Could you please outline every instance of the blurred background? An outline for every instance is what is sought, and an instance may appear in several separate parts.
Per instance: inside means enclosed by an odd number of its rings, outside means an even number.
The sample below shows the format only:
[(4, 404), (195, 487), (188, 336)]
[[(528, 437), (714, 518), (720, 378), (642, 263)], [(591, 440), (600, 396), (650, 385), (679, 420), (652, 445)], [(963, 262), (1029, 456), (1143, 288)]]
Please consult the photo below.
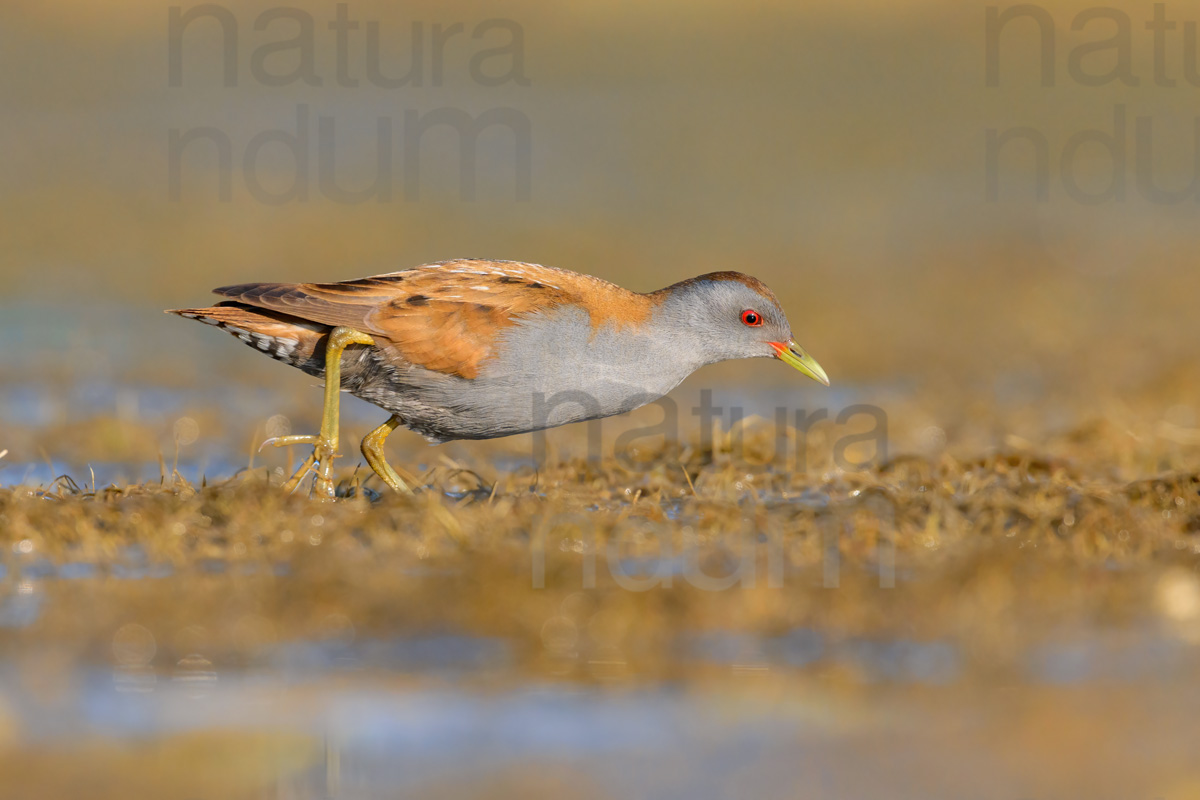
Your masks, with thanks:
[[(1179, 26), (1155, 39), (1153, 3), (1116, 5), (1129, 24), (1099, 17), (1071, 29), (1084, 4), (1050, 3), (996, 24), (994, 76), (987, 75), (988, 5), (940, 2), (653, 6), (589, 3), (558, 9), (516, 3), (478, 9), (450, 4), (346, 3), (341, 34), (337, 7), (243, 4), (215, 13), (131, 0), (102, 6), (60, 1), (9, 4), (4, 12), (2, 239), (4, 418), (11, 460), (37, 461), (37, 447), (81, 463), (102, 453), (45, 446), (30, 431), (97, 415), (146, 423), (147, 412), (162, 411), (160, 431), (124, 432), (131, 459), (153, 461), (157, 447), (170, 447), (179, 402), (142, 391), (165, 387), (240, 393), (240, 384), (269, 388), (272, 403), (315, 400), (306, 376), (267, 363), (233, 340), (157, 312), (206, 303), (214, 286), (247, 281), (343, 280), (453, 257), (476, 256), (530, 261), (591, 273), (644, 292), (708, 270), (737, 269), (759, 276), (779, 294), (803, 343), (843, 389), (875, 383), (922, 389), (952, 413), (967, 397), (1023, 404), (1080, 398), (1081, 412), (1194, 376), (1197, 177), (1195, 64), (1186, 60), (1187, 5), (1163, 13)], [(794, 376), (758, 363), (710, 369), (697, 380), (795, 386)], [(200, 428), (200, 441), (261, 424), (275, 408)], [(473, 139), (467, 162), (445, 108), (467, 116), (456, 124)], [(794, 387), (808, 406), (829, 403), (813, 386)], [(406, 119), (427, 120), (426, 133), (406, 138)], [(1043, 42), (1052, 44), (1054, 62), (1043, 65)], [(989, 137), (1019, 133), (989, 150)], [(1188, 397), (1159, 395), (1168, 409)]]
[[(47, 486), (64, 471), (82, 484), (160, 479), (160, 457), (191, 483), (231, 478), (249, 465), (282, 466), (284, 453), (251, 455), (264, 436), (316, 427), (321, 394), (310, 377), (268, 361), (229, 336), (160, 311), (209, 304), (211, 287), (249, 281), (339, 281), (461, 256), (529, 261), (584, 272), (645, 292), (706, 271), (736, 269), (759, 277), (777, 292), (800, 340), (832, 376), (831, 391), (766, 362), (711, 366), (677, 389), (680, 447), (696, 438), (699, 423), (685, 411), (704, 388), (750, 414), (871, 404), (886, 411), (885, 447), (861, 463), (908, 455), (924, 459), (1076, 459), (1069, 494), (1196, 469), (1200, 272), (1200, 66), (1195, 59), (1200, 10), (1192, 3), (1046, 1), (1022, 6), (945, 0), (773, 2), (383, 2), (175, 5), (147, 0), (8, 0), (0, 11), (0, 445), (0, 487)], [(807, 664), (812, 643), (859, 677), (852, 699), (827, 700), (828, 675), (800, 687), (772, 676), (749, 691), (721, 670), (744, 667), (740, 622), (725, 620), (727, 637), (695, 644), (722, 677), (698, 696), (654, 689), (647, 695), (542, 694), (519, 679), (510, 694), (458, 695), (452, 687), (370, 703), (351, 691), (315, 711), (275, 694), (229, 751), (293, 777), (265, 781), (281, 796), (310, 797), (344, 784), (339, 736), (358, 757), (361, 786), (399, 786), (388, 765), (398, 758), (431, 796), (571, 791), (665, 796), (719, 794), (840, 797), (888, 786), (889, 796), (1019, 796), (1087, 787), (1085, 766), (1154, 726), (1157, 761), (1110, 759), (1100, 785), (1179, 798), (1200, 796), (1200, 774), (1169, 744), (1188, 724), (1160, 672), (1142, 666), (1147, 651), (1179, 670), (1193, 658), (1135, 643), (1128, 664), (1107, 639), (1030, 657), (1050, 670), (963, 690), (957, 657), (901, 639), (870, 646), (773, 632), (766, 664)], [(254, 690), (236, 682), (199, 724), (185, 698), (122, 706), (108, 676), (51, 713), (27, 700), (18, 676), (45, 670), (8, 658), (0, 742), (53, 775), (74, 726), (104, 734), (76, 763), (105, 763), (139, 787), (158, 786), (145, 764), (195, 763), (192, 750), (225, 746), (164, 735), (230, 725)], [(138, 670), (153, 660), (156, 624), (121, 615), (162, 601), (151, 591), (89, 628), (65, 625), (85, 590), (38, 634), (36, 571), (6, 569), (10, 655), (56, 635), (90, 642), (69, 657)], [(1108, 612), (1135, 596), (1176, 622), (1200, 615), (1191, 530), (1183, 523), (1162, 541), (1178, 572), (1143, 574), (1113, 586), (1104, 547), (1092, 553)], [(432, 449), (403, 432), (388, 444), (401, 464), (467, 466), (489, 481), (530, 464), (528, 438)], [(498, 663), (488, 637), (426, 645), (431, 656), (357, 654), (401, 684), (426, 666)], [(1015, 579), (941, 564), (938, 580), (919, 585), (946, 599), (977, 578), (986, 589)], [(948, 600), (926, 598), (887, 618), (907, 638), (930, 607), (953, 617)], [(196, 796), (260, 796), (261, 781), (223, 783), (207, 771)], [(350, 612), (322, 607), (305, 618), (341, 647)], [(384, 418), (376, 408), (347, 400), (348, 443)], [(159, 630), (157, 651), (202, 684), (215, 666), (180, 667), (191, 645), (165, 646)], [(1006, 596), (950, 626), (961, 633), (1015, 608)], [(0, 513), (14, 548), (30, 539), (34, 516)], [(550, 433), (555, 459), (581, 452), (582, 430)], [(1078, 687), (1071, 679), (1095, 659), (1113, 685)], [(542, 644), (560, 641), (543, 626), (545, 600), (523, 630)], [(888, 766), (879, 785), (852, 767), (864, 754)], [(1095, 535), (1126, 543), (1128, 529), (1109, 519)], [(298, 732), (310, 714), (321, 721), (319, 747)], [(197, 609), (207, 622), (171, 622), (219, 630), (229, 618)], [(1073, 760), (1064, 767), (1043, 750), (1066, 740)], [(916, 738), (904, 733), (918, 706), (929, 715)], [(520, 767), (553, 743), (553, 765)], [(757, 594), (736, 601), (752, 617), (767, 603)], [(844, 426), (828, 422), (820, 464)], [(255, 740), (264, 718), (288, 733)], [(813, 600), (804, 631), (827, 624)], [(456, 762), (482, 771), (443, 782)], [(675, 667), (660, 667), (653, 680), (679, 680)], [(111, 704), (96, 718), (81, 697)], [(1080, 617), (1106, 617), (1079, 599)], [(948, 710), (959, 702), (988, 721)], [(151, 750), (120, 750), (132, 738)]]

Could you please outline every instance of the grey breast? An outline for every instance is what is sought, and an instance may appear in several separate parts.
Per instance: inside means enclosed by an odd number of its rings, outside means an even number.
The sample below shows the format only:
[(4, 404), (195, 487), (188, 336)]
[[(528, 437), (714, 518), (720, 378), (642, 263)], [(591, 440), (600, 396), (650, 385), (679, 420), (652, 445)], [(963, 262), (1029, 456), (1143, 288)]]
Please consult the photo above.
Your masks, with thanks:
[(468, 380), (411, 368), (400, 378), (407, 386), (384, 402), (360, 392), (356, 392), (400, 415), (410, 427), (434, 440), (494, 438), (623, 413), (655, 400), (670, 391), (701, 364), (685, 354), (695, 351), (673, 337), (650, 329), (636, 331), (608, 324), (594, 330), (584, 309), (565, 308), (528, 317), (503, 332), (498, 339), (494, 358), (486, 362), (478, 377)]

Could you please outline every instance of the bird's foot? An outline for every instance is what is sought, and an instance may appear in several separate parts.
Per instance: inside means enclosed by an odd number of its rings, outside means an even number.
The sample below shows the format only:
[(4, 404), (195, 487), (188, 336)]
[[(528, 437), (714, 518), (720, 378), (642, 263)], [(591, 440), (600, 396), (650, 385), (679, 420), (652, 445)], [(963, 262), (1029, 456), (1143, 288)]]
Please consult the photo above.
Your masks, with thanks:
[(320, 435), (290, 435), (268, 439), (262, 443), (262, 448), (269, 446), (279, 447), (308, 444), (313, 446), (313, 451), (296, 472), (283, 485), (283, 490), (288, 493), (294, 492), (304, 478), (311, 470), (315, 475), (313, 494), (320, 499), (333, 499), (337, 491), (332, 477), (334, 460), (337, 456), (337, 439), (331, 440)]
[(350, 344), (374, 345), (374, 341), (370, 336), (347, 327), (336, 327), (330, 333), (326, 348), (325, 371), (325, 396), (320, 434), (316, 435), (299, 435), (276, 437), (268, 440), (262, 445), (285, 446), (300, 444), (312, 444), (313, 452), (299, 469), (282, 487), (287, 492), (293, 492), (309, 471), (315, 469), (313, 493), (320, 500), (333, 500), (336, 495), (336, 486), (333, 479), (334, 460), (337, 456), (338, 443), (340, 375), (341, 355)]
[(393, 415), (388, 421), (371, 432), (362, 440), (361, 451), (371, 468), (390, 488), (399, 493), (406, 494), (411, 494), (412, 490), (407, 483), (386, 460), (383, 447), (386, 440), (392, 431), (402, 423), (400, 417)]

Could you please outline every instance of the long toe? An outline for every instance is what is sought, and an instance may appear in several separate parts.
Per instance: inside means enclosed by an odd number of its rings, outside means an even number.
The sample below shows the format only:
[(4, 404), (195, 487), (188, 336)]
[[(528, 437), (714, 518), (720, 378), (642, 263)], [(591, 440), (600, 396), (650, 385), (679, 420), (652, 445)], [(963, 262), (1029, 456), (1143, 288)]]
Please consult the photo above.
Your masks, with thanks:
[(298, 470), (283, 484), (282, 488), (285, 493), (290, 493), (294, 492), (304, 478), (313, 468), (316, 462), (316, 456), (315, 452), (309, 456)]
[(268, 446), (277, 447), (294, 446), (292, 445), (305, 444), (316, 445), (320, 437), (316, 435), (289, 435), (269, 438), (263, 441), (259, 448), (259, 453)]

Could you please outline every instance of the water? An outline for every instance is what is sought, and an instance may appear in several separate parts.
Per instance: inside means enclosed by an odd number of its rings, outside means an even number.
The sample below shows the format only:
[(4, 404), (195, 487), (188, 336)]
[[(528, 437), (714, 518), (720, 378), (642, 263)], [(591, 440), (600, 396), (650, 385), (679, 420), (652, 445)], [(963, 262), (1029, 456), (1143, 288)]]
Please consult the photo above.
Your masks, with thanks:
[[(469, 795), (498, 780), (535, 788), (553, 774), (599, 796), (731, 798), (753, 786), (756, 797), (789, 797), (801, 785), (807, 797), (836, 798), (867, 790), (891, 797), (1018, 796), (1030, 777), (1012, 772), (1002, 749), (992, 752), (944, 738), (965, 730), (971, 737), (995, 735), (1023, 723), (997, 699), (1023, 706), (1037, 687), (965, 692), (954, 647), (937, 642), (851, 640), (831, 645), (816, 631), (802, 630), (765, 640), (736, 634), (681, 636), (683, 654), (732, 668), (721, 682), (585, 685), (539, 680), (511, 671), (505, 642), (455, 634), (347, 644), (296, 641), (273, 650), (268, 668), (223, 669), (196, 654), (173, 664), (119, 663), (108, 669), (81, 667), (55, 677), (60, 689), (51, 697), (21, 690), (32, 679), (20, 669), (28, 654), (0, 662), (0, 698), (5, 729), (20, 731), (21, 748), (78, 759), (79, 747), (98, 738), (111, 743), (176, 742), (188, 753), (197, 736), (214, 736), (238, 746), (250, 734), (279, 737), (279, 747), (257, 757), (277, 798), (419, 796), (434, 790)], [(1096, 670), (1139, 687), (1150, 705), (1163, 703), (1163, 682), (1178, 677), (1178, 662), (1164, 671), (1161, 655), (1137, 642), (1117, 659), (1140, 667), (1111, 671), (1112, 652), (1087, 647), (1036, 654), (1028, 676), (1034, 680), (1078, 682), (1078, 698), (1103, 699), (1090, 682)], [(868, 698), (789, 678), (806, 669), (838, 663), (863, 670), (882, 687)], [(1154, 739), (1182, 734), (1200, 704), (1194, 692), (1179, 697)], [(974, 782), (986, 777), (990, 792), (962, 795)], [(901, 691), (910, 682), (935, 693), (921, 698)], [(1056, 767), (1069, 772), (1080, 766), (1065, 753)], [(100, 771), (83, 753), (82, 768)], [(1061, 712), (1042, 711), (1046, 725)]]

